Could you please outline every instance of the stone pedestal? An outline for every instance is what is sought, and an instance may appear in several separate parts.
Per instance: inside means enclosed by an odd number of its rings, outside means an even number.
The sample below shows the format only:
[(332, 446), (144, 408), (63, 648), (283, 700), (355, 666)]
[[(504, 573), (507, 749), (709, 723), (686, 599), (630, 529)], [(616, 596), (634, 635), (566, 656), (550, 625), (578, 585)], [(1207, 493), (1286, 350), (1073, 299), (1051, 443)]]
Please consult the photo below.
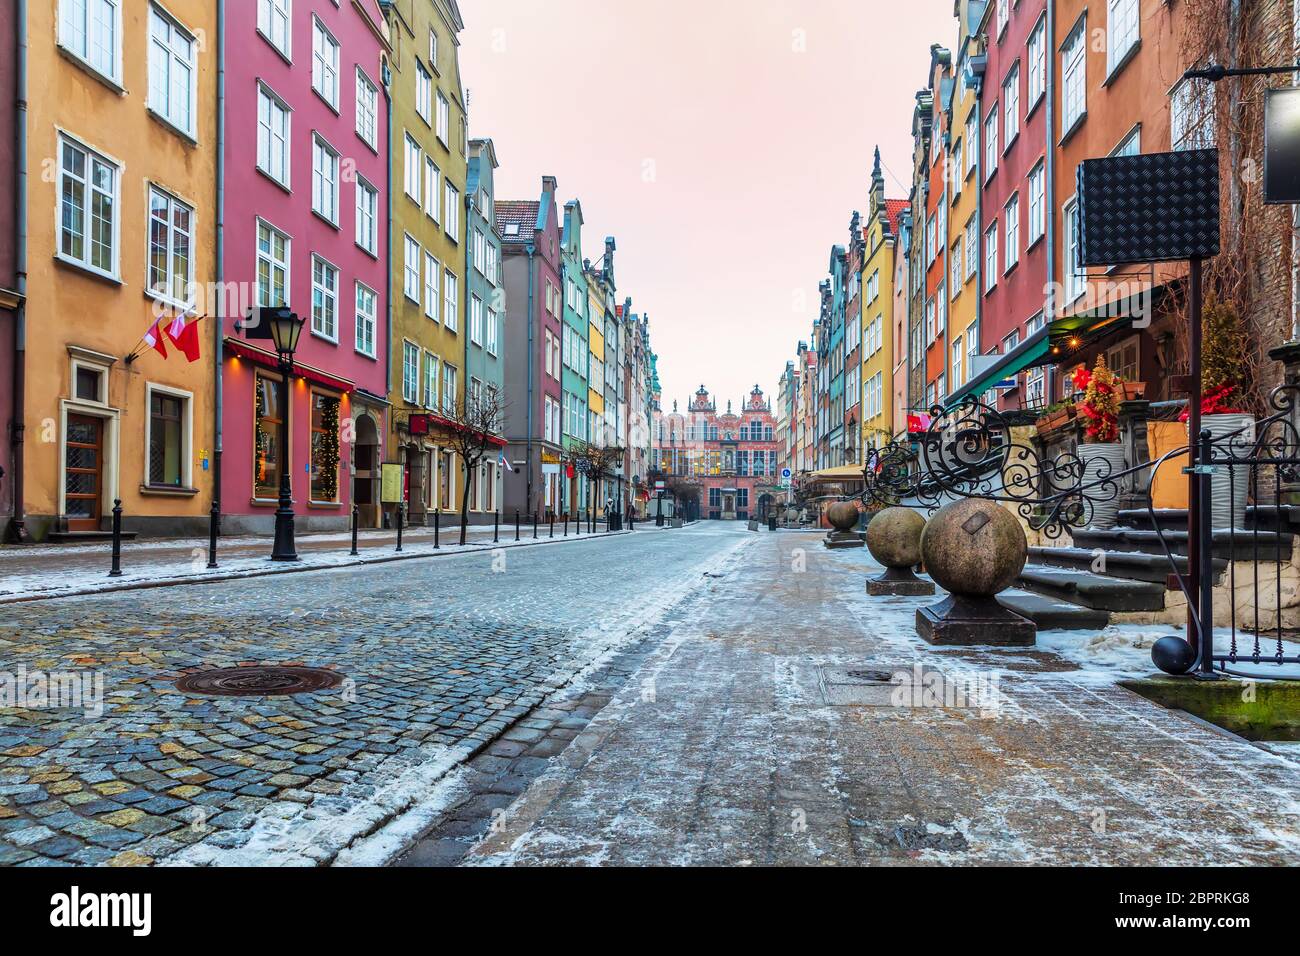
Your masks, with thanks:
[(918, 578), (910, 567), (889, 567), (879, 576), (868, 580), (866, 584), (867, 593), (872, 596), (896, 595), (913, 596), (927, 596), (935, 594), (935, 584)]
[(973, 597), (952, 594), (937, 604), (918, 609), (916, 613), (916, 631), (930, 644), (945, 645), (1033, 646), (1036, 640), (1036, 626), (1032, 621), (1003, 607), (994, 597)]
[(918, 512), (902, 507), (890, 507), (878, 512), (869, 522), (865, 537), (867, 546), (873, 557), (887, 568), (882, 575), (867, 581), (867, 593), (872, 596), (889, 595), (927, 596), (936, 593), (934, 584), (917, 578), (912, 568), (921, 562), (920, 538), (926, 521)]
[(826, 515), (833, 528), (826, 536), (824, 542), (825, 546), (830, 549), (851, 548), (862, 547), (864, 542), (860, 534), (851, 530), (858, 521), (858, 509), (853, 501), (836, 501), (827, 508)]

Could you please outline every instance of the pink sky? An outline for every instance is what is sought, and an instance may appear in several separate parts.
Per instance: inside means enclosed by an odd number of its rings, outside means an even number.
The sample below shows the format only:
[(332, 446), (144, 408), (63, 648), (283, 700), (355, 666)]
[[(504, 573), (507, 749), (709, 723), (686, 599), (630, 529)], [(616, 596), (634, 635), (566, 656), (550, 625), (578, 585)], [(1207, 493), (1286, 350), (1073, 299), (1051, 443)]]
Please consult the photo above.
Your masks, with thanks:
[(720, 401), (738, 401), (756, 382), (769, 393), (817, 314), (817, 284), (826, 274), (832, 244), (845, 244), (852, 210), (866, 211), (873, 146), (881, 146), (888, 197), (906, 197), (913, 93), (925, 83), (931, 42), (956, 43), (952, 0), (713, 0), (606, 0), (462, 0), (461, 78), (469, 91), (471, 135), (493, 138), (498, 153), (497, 196), (502, 199), (535, 199), (543, 173), (557, 176), (561, 197), (583, 202), (585, 253), (596, 260), (606, 234), (617, 238), (616, 275), (620, 300), (630, 294), (635, 311), (649, 314), (666, 409), (705, 383)]

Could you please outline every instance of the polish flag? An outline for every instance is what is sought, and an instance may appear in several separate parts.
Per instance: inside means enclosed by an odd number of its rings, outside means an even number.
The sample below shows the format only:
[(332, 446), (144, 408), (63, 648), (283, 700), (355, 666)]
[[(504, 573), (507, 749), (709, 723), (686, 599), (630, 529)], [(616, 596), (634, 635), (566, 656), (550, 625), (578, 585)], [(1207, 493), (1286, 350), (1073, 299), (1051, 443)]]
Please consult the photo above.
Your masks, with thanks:
[(200, 346), (198, 332), (199, 319), (187, 324), (183, 316), (177, 316), (167, 329), (167, 335), (175, 346), (182, 352), (191, 363), (199, 359), (200, 355)]
[(156, 351), (165, 359), (167, 356), (167, 352), (164, 342), (163, 333), (160, 327), (161, 319), (156, 319), (154, 323), (144, 335), (143, 340), (148, 346)]

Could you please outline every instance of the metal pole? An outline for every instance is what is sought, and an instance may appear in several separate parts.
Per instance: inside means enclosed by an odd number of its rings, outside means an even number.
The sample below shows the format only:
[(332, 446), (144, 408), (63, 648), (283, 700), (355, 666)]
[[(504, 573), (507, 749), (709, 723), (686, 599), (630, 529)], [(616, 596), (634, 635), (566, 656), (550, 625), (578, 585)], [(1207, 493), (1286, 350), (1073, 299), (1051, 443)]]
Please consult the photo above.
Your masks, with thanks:
[(396, 512), (397, 530), (396, 552), (400, 552), (403, 550), (402, 543), (402, 535), (405, 510), (404, 503), (399, 501)]
[(440, 507), (435, 509), (435, 523), (434, 527), (435, 535), (435, 540), (434, 544), (435, 550), (440, 549), (440, 543), (439, 539), (440, 535)]
[(520, 541), (520, 512), (516, 508), (515, 517), (515, 540)]
[(532, 514), (533, 534), (532, 536), (535, 541), (538, 536), (538, 516), (536, 510)]
[(121, 549), (121, 526), (122, 508), (120, 499), (114, 499), (114, 506), (112, 510), (112, 547), (110, 576), (121, 576), (122, 572), (120, 567)]
[(359, 508), (355, 501), (352, 508), (351, 523), (351, 546), (350, 555), (355, 556), (359, 555), (358, 544)]
[(217, 558), (217, 542), (220, 513), (218, 501), (214, 498), (210, 508), (209, 548), (207, 568), (214, 569), (218, 567)]
[[(1200, 487), (1200, 511), (1198, 517), (1200, 532), (1199, 540), (1194, 546), (1199, 553), (1199, 611), (1201, 626), (1202, 643), (1200, 656), (1199, 677), (1213, 677), (1213, 576), (1212, 476), (1207, 469), (1212, 458), (1210, 432), (1204, 429), (1199, 436), (1199, 459), (1202, 471), (1195, 476)], [(1189, 552), (1193, 546), (1189, 535)]]
[(568, 536), (568, 515), (566, 511), (563, 517), (563, 536), (566, 537)]
[(499, 523), (500, 517), (499, 508), (494, 511), (494, 532), (493, 543), (499, 543)]
[(289, 421), (291, 410), (293, 389), (291, 380), (292, 370), (292, 360), (282, 355), (279, 362), (283, 392), (283, 406), (280, 410), (280, 450), (278, 466), (280, 470), (279, 502), (275, 515), (275, 534), (271, 559), (282, 561), (299, 561), (295, 546), (294, 535), (295, 516), (293, 511), (290, 466), (290, 442)]
[[(1200, 484), (1196, 469), (1199, 462), (1199, 438), (1201, 430), (1201, 401), (1202, 379), (1201, 355), (1202, 313), (1202, 260), (1194, 257), (1189, 263), (1189, 334), (1188, 459), (1188, 563), (1187, 568), (1189, 588), (1197, 588), (1201, 580), (1199, 547), (1200, 507)], [(1187, 623), (1187, 639), (1193, 650), (1200, 653), (1200, 640), (1191, 610), (1194, 605), (1199, 612), (1200, 602), (1190, 602)]]
[(548, 517), (549, 519), (549, 537), (554, 539), (554, 516), (552, 512)]

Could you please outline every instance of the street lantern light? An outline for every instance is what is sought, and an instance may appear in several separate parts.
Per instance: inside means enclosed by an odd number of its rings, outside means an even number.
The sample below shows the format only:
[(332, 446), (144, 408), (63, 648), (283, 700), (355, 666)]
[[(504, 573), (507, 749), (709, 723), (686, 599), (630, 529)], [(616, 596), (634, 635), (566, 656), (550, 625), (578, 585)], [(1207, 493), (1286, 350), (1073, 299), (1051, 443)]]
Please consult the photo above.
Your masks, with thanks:
[(284, 406), (280, 414), (280, 432), (281, 456), (279, 502), (275, 515), (274, 543), (271, 559), (277, 561), (298, 561), (294, 538), (294, 516), (289, 459), (289, 412), (292, 402), (291, 379), (294, 357), (304, 322), (302, 318), (286, 309), (278, 309), (269, 317), (270, 335), (277, 353), (278, 367), (282, 377)]

